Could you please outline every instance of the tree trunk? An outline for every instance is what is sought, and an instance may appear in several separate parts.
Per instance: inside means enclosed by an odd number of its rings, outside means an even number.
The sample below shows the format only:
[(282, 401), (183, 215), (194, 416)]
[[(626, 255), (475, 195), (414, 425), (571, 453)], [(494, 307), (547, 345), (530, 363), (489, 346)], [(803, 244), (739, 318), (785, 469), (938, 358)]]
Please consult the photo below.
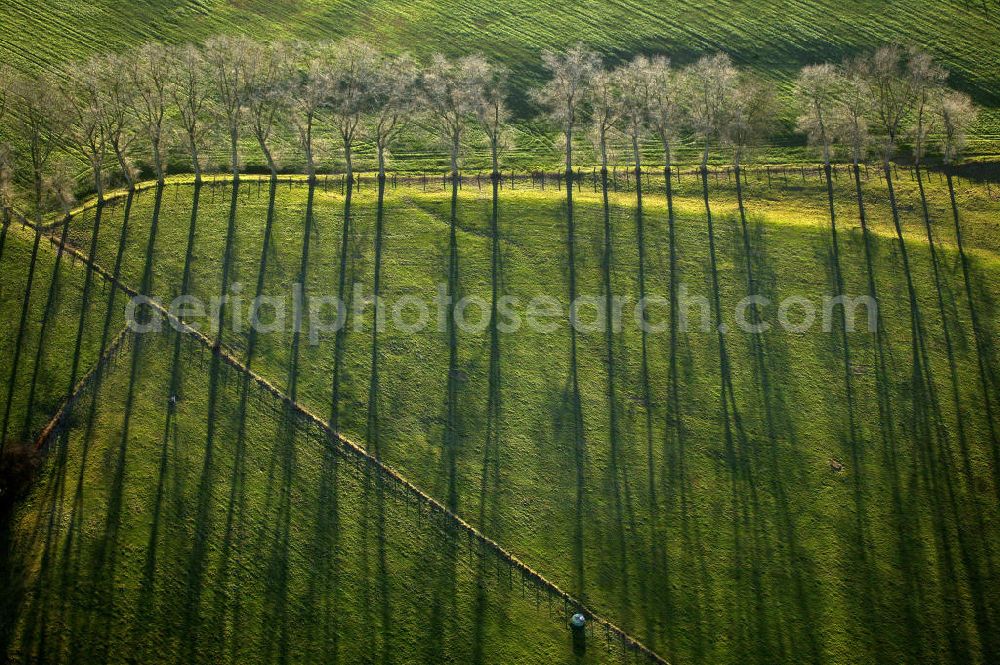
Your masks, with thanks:
[(230, 127), (231, 159), (231, 167), (234, 181), (239, 179), (239, 169), (238, 144), (238, 130), (235, 125)]
[(34, 194), (35, 212), (34, 210), (36, 225), (41, 226), (43, 219), (42, 207), (43, 191), (43, 183), (41, 171), (36, 167), (33, 178), (34, 182)]
[(277, 172), (276, 165), (271, 152), (267, 146), (266, 141), (262, 135), (258, 133), (257, 137), (259, 145), (264, 156), (272, 178), (277, 177)]
[[(353, 175), (353, 164), (352, 143), (349, 137), (344, 137), (343, 141), (346, 166), (346, 176), (349, 188), (354, 182)], [(311, 178), (315, 178), (314, 174)]]
[[(158, 183), (163, 185), (164, 179), (164, 171), (160, 146), (160, 137), (157, 135), (153, 135), (151, 139), (154, 162), (154, 166)], [(132, 179), (128, 177), (130, 188), (132, 188)]]
[(451, 175), (454, 181), (457, 183), (458, 169), (458, 155), (460, 147), (460, 135), (456, 131), (452, 137), (452, 142), (450, 148), (450, 161)]
[(135, 187), (135, 182), (131, 172), (128, 166), (127, 160), (123, 151), (116, 145), (114, 148), (117, 160), (127, 183), (127, 187), (129, 191), (134, 191)]
[(202, 179), (199, 151), (198, 152), (197, 142), (194, 130), (188, 130), (189, 147), (192, 161), (192, 165), (196, 183), (200, 183)]
[(641, 157), (638, 140), (638, 133), (633, 131), (632, 138), (632, 145), (634, 161), (635, 172), (637, 183), (637, 188), (639, 185), (639, 179), (641, 176)]
[(568, 174), (572, 169), (572, 127), (567, 127), (564, 133), (566, 143), (565, 152), (565, 167)]
[(0, 203), (0, 260), (2, 260), (7, 235), (10, 224), (10, 211), (5, 203)]
[(96, 194), (98, 202), (104, 202), (104, 194), (103, 171), (101, 162), (96, 160), (92, 162), (93, 179), (94, 181)]

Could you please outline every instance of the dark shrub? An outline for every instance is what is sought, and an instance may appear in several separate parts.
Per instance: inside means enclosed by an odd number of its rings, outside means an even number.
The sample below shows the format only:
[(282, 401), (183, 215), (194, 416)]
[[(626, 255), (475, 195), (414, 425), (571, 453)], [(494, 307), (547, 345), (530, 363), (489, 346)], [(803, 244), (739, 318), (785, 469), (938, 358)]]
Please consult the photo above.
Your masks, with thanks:
[(16, 502), (26, 494), (32, 483), (40, 463), (40, 456), (31, 444), (18, 441), (8, 441), (3, 448), (3, 452), (0, 456), (0, 520), (7, 517)]

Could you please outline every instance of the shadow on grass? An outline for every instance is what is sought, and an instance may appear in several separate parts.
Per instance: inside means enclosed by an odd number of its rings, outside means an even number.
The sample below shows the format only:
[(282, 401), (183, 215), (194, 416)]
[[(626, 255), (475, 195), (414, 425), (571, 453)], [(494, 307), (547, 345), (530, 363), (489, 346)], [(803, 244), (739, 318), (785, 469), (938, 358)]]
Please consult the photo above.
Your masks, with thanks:
[[(213, 526), (211, 522), (212, 492), (215, 480), (215, 451), (217, 432), (222, 420), (218, 413), (223, 369), (219, 353), (212, 353), (210, 359), (206, 441), (197, 492), (194, 522), (194, 538), (188, 560), (187, 568), (186, 595), (183, 622), (184, 632), (189, 636), (180, 659), (194, 663), (203, 641), (208, 638), (203, 628), (201, 603)], [(234, 252), (236, 217), (240, 184), (238, 180), (233, 180), (231, 190), (231, 197), (222, 267), (217, 329), (213, 332), (213, 352), (221, 347), (225, 318), (226, 302), (224, 297), (228, 292)]]
[[(608, 193), (608, 171), (603, 167), (601, 174), (602, 207), (603, 215), (603, 246), (601, 262), (602, 278), (602, 288), (605, 298), (604, 314), (606, 389), (608, 404), (609, 467), (611, 491), (614, 508), (614, 532), (607, 535), (615, 551), (616, 566), (620, 577), (619, 598), (624, 616), (628, 617), (631, 598), (628, 559), (627, 531), (634, 527), (634, 517), (632, 513), (628, 465), (621, 449), (622, 439), (620, 419), (621, 409), (617, 392), (618, 381), (615, 353), (615, 307), (611, 271), (614, 260), (611, 215)], [(647, 379), (645, 374), (646, 362), (645, 331), (643, 333), (643, 380)], [(640, 263), (640, 291), (644, 290), (644, 270)], [(640, 234), (640, 262), (644, 254), (643, 239)], [(567, 191), (572, 190), (572, 182), (567, 178)], [(648, 381), (646, 387), (648, 394)]]
[[(68, 214), (63, 221), (59, 244), (57, 248), (55, 261), (41, 321), (36, 352), (34, 359), (28, 394), (21, 431), (21, 440), (28, 441), (32, 435), (32, 424), (39, 373), (46, 356), (46, 344), (48, 336), (48, 329), (50, 321), (58, 307), (58, 301), (60, 293), (60, 269), (71, 218)], [(88, 304), (84, 300), (83, 309)]]
[[(588, 511), (586, 496), (586, 445), (584, 437), (584, 423), (578, 373), (578, 350), (576, 326), (570, 324), (570, 364), (567, 384), (564, 388), (556, 419), (556, 430), (570, 432), (571, 463), (575, 472), (575, 508), (573, 530), (573, 581), (576, 594), (585, 604), (588, 596), (584, 568), (585, 547), (584, 538), (584, 517)], [(567, 263), (568, 271), (568, 301), (572, 303), (576, 301), (577, 287), (576, 264), (576, 237), (572, 186), (566, 186), (565, 206)], [(568, 185), (572, 182), (572, 171), (567, 169), (565, 175)]]

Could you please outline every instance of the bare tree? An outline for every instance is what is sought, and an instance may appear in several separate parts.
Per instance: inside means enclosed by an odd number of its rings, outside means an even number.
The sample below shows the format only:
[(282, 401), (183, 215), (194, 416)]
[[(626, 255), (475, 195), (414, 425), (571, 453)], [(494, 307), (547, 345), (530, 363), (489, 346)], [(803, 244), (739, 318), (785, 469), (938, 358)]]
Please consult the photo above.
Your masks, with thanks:
[(436, 122), (435, 128), (439, 137), (449, 150), (451, 173), (453, 177), (457, 176), (461, 144), (469, 121), (476, 113), (478, 105), (483, 96), (483, 80), (481, 73), (490, 66), (481, 56), (470, 56), (457, 60), (451, 60), (440, 54), (435, 54), (422, 76), (421, 83), (424, 104)]
[(952, 165), (966, 144), (968, 127), (975, 122), (978, 112), (968, 94), (944, 88), (939, 90), (934, 109), (939, 119), (939, 125), (941, 129), (941, 148), (943, 160), (946, 165)]
[[(845, 80), (836, 66), (830, 64), (809, 65), (802, 69), (794, 85), (802, 111), (796, 122), (798, 130), (806, 134), (810, 144), (821, 148), (823, 158), (828, 207), (831, 226), (832, 269), (836, 294), (844, 293), (844, 284), (841, 266), (839, 236), (832, 178), (831, 157), (835, 134), (836, 108), (844, 91)], [(851, 353), (847, 335), (848, 329), (845, 308), (840, 308), (839, 316), (841, 345), (843, 357), (845, 394), (847, 398), (848, 430), (852, 444), (856, 442), (857, 432), (854, 409)]]
[(377, 61), (373, 70), (370, 85), (370, 111), (367, 132), (376, 145), (379, 177), (385, 179), (386, 154), (406, 121), (408, 113), (414, 109), (418, 68), (416, 63), (407, 52), (397, 56), (384, 56)]
[(723, 112), (722, 140), (731, 149), (733, 165), (739, 169), (746, 154), (766, 136), (773, 122), (775, 113), (773, 88), (765, 82), (743, 71), (736, 79), (736, 84), (727, 97)]
[(872, 102), (872, 115), (883, 162), (887, 166), (893, 155), (901, 137), (905, 132), (906, 128), (912, 114), (915, 97), (913, 81), (908, 72), (907, 51), (898, 45), (889, 45), (877, 49), (871, 57), (858, 61), (859, 70)]
[(104, 201), (104, 168), (109, 145), (107, 125), (106, 104), (107, 100), (102, 79), (98, 71), (99, 65), (94, 59), (89, 61), (73, 63), (68, 66), (59, 86), (62, 99), (70, 112), (65, 138), (67, 147), (86, 161), (90, 167), (98, 201)]
[(710, 147), (713, 139), (720, 138), (727, 121), (726, 114), (730, 97), (736, 84), (738, 73), (728, 55), (720, 53), (710, 56), (704, 56), (683, 71), (683, 80), (685, 108), (692, 130), (704, 146), (701, 163), (702, 171), (706, 170)]
[(490, 145), (492, 172), (492, 176), (495, 180), (500, 174), (499, 157), (501, 150), (509, 147), (509, 140), (506, 134), (507, 125), (509, 120), (509, 110), (506, 103), (507, 91), (507, 70), (484, 60), (480, 60), (481, 69), (479, 82), (475, 86), (480, 91), (476, 103), (476, 115), (480, 127), (486, 135)]
[(288, 97), (283, 93), (291, 74), (290, 53), (288, 46), (282, 43), (251, 43), (247, 54), (248, 60), (246, 64), (247, 90), (246, 103), (250, 127), (261, 149), (272, 177), (277, 176), (277, 168), (269, 143), (278, 120), (286, 114)]
[(241, 36), (218, 36), (210, 39), (205, 43), (202, 49), (203, 56), (209, 68), (213, 83), (213, 94), (211, 99), (217, 107), (216, 111), (225, 125), (230, 140), (230, 164), (234, 180), (239, 178), (239, 133), (247, 100), (247, 64), (252, 47), (249, 39)]
[(870, 141), (869, 118), (873, 111), (872, 101), (864, 75), (865, 66), (861, 59), (846, 60), (840, 67), (841, 87), (831, 115), (832, 130), (836, 137), (848, 145), (855, 170), (864, 158)]
[(205, 129), (204, 117), (206, 104), (210, 89), (208, 68), (199, 48), (188, 44), (168, 50), (170, 69), (168, 73), (168, 84), (167, 89), (178, 116), (186, 141), (196, 182), (200, 182), (202, 178), (199, 148)]
[(678, 96), (679, 81), (677, 74), (671, 67), (670, 60), (662, 55), (650, 59), (645, 68), (646, 76), (648, 80), (648, 122), (650, 127), (660, 141), (663, 149), (665, 170), (669, 175), (672, 158), (672, 142), (681, 125), (681, 112)]
[(630, 140), (636, 174), (641, 173), (641, 161), (640, 140), (652, 125), (653, 108), (652, 101), (655, 86), (662, 84), (658, 77), (660, 71), (650, 58), (641, 55), (614, 71), (617, 82), (621, 117), (626, 135)]
[(364, 116), (371, 109), (371, 87), (373, 75), (380, 57), (378, 51), (368, 43), (357, 39), (346, 39), (332, 45), (329, 51), (329, 74), (328, 103), (331, 116), (343, 145), (348, 182), (353, 182), (353, 149)]
[(619, 98), (616, 78), (614, 74), (602, 67), (590, 77), (587, 93), (590, 109), (591, 130), (596, 149), (600, 159), (602, 171), (606, 173), (609, 161), (608, 154), (608, 133), (615, 125), (618, 118), (619, 108)]
[(565, 167), (567, 172), (572, 172), (572, 140), (581, 109), (586, 99), (586, 93), (590, 80), (601, 67), (599, 55), (578, 43), (563, 54), (550, 51), (543, 51), (542, 56), (543, 65), (551, 75), (551, 79), (543, 86), (533, 92), (533, 97), (536, 102), (548, 109), (550, 117), (559, 127), (562, 132), (565, 145)]
[(667, 413), (670, 430), (675, 433), (680, 431), (681, 412), (679, 396), (678, 329), (678, 258), (672, 184), (672, 144), (681, 124), (681, 111), (679, 101), (679, 77), (666, 56), (655, 56), (637, 71), (644, 72), (646, 81), (648, 125), (661, 143), (664, 162), (664, 182), (667, 206), (668, 238), (668, 248), (669, 344)]
[(327, 61), (322, 54), (328, 47), (323, 44), (316, 45), (296, 44), (293, 49), (306, 55), (294, 70), (285, 90), (286, 102), (290, 110), (290, 117), (297, 134), (306, 159), (306, 168), (308, 177), (311, 181), (315, 179), (314, 129), (317, 118), (328, 102), (330, 86), (330, 80), (327, 69)]
[(33, 203), (36, 223), (41, 224), (45, 200), (51, 185), (49, 169), (53, 158), (64, 143), (68, 120), (72, 114), (55, 85), (45, 76), (31, 78), (19, 76), (12, 82), (9, 95), (10, 103), (16, 104), (19, 112), (13, 115), (13, 136), (25, 147), (23, 154), (27, 160), (27, 168), (31, 173)]
[(844, 87), (844, 80), (836, 66), (826, 63), (817, 65), (810, 65), (803, 68), (795, 81), (795, 89), (802, 112), (797, 119), (797, 129), (806, 135), (810, 144), (820, 147), (825, 165), (830, 165), (833, 145), (835, 139), (834, 120), (836, 107), (840, 100)]
[(113, 151), (130, 190), (134, 188), (137, 177), (137, 171), (129, 156), (130, 149), (137, 136), (139, 122), (135, 112), (136, 102), (134, 98), (136, 91), (127, 70), (132, 64), (133, 54), (122, 56), (114, 54), (96, 59), (94, 70), (98, 71), (105, 96), (105, 112), (109, 144)]
[(928, 135), (934, 128), (938, 116), (934, 111), (934, 103), (938, 99), (947, 79), (947, 71), (936, 64), (928, 53), (912, 47), (908, 53), (907, 72), (912, 89), (914, 102), (912, 135), (914, 161), (918, 168), (926, 149)]
[(125, 70), (133, 89), (133, 94), (130, 99), (135, 117), (150, 143), (153, 165), (158, 183), (163, 183), (165, 173), (163, 155), (164, 120), (168, 101), (168, 87), (172, 65), (169, 53), (163, 44), (151, 42), (141, 46), (131, 53), (131, 57), (124, 59)]

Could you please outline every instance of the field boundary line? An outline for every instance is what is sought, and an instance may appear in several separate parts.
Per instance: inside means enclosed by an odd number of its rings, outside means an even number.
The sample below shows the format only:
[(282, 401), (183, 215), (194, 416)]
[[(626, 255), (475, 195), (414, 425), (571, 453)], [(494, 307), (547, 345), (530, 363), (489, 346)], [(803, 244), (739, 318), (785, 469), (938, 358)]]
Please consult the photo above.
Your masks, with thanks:
[[(208, 336), (179, 319), (160, 303), (150, 297), (146, 303), (170, 322), (179, 333), (183, 332), (193, 337), (223, 361), (312, 425), (319, 428), (346, 456), (376, 471), (398, 489), (416, 498), (418, 505), (441, 518), (451, 527), (465, 534), (521, 575), (523, 580), (527, 580), (585, 616), (589, 625), (595, 625), (603, 629), (609, 644), (613, 637), (624, 649), (638, 654), (659, 665), (669, 665), (668, 661), (612, 622), (589, 609), (585, 604), (533, 569), (499, 544), (411, 482), (360, 445), (342, 434), (331, 429), (327, 422), (287, 395), (265, 378), (247, 367), (224, 346), (214, 342)], [(138, 291), (114, 276), (70, 243), (63, 243), (23, 216), (19, 214), (23, 222), (36, 231), (40, 229), (54, 247), (62, 246), (64, 251), (79, 259), (103, 279), (133, 298), (140, 295)], [(80, 382), (92, 382), (97, 375), (96, 370), (108, 359), (113, 358), (124, 340), (134, 334), (127, 324), (104, 353), (101, 360)], [(61, 422), (80, 393), (75, 389), (58, 412), (61, 418), (56, 425)], [(51, 436), (54, 427), (46, 426), (47, 435)]]
[(127, 325), (120, 330), (94, 365), (76, 384), (70, 394), (64, 398), (53, 416), (40, 432), (34, 442), (35, 451), (42, 449), (54, 435), (58, 434), (67, 417), (80, 398), (90, 389), (96, 380), (112, 361), (117, 358), (119, 352), (133, 333)]

